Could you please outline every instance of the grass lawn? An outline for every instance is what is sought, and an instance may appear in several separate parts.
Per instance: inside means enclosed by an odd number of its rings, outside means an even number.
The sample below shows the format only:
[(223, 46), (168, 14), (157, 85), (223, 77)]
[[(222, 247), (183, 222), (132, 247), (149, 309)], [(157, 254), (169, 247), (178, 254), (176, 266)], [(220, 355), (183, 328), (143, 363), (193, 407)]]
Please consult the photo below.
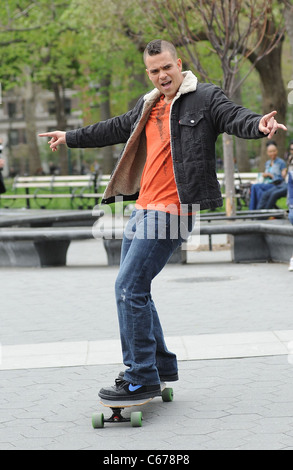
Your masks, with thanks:
[[(83, 209), (92, 210), (96, 205), (95, 198), (87, 199), (83, 199), (78, 197), (72, 198), (67, 197), (61, 198), (49, 198), (47, 199), (29, 199), (30, 209), (39, 209), (62, 210), (74, 210)], [(19, 209), (27, 207), (27, 199), (2, 199), (2, 201), (0, 196), (0, 208)], [(5, 179), (5, 185), (7, 189), (5, 195), (20, 195), (25, 194), (25, 189), (13, 190), (13, 179)], [(58, 187), (55, 191), (43, 189), (36, 190), (41, 194), (51, 194), (55, 192), (57, 194), (70, 194), (69, 188)], [(33, 195), (35, 191), (33, 188), (30, 191)]]

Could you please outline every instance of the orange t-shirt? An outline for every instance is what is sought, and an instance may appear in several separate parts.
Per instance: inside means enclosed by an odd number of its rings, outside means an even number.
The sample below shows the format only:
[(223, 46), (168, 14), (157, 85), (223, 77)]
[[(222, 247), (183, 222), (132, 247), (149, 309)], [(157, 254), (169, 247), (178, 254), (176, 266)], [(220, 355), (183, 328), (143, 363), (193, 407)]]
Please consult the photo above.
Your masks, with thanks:
[(146, 126), (147, 154), (147, 158), (141, 180), (140, 194), (135, 206), (140, 209), (158, 210), (171, 213), (180, 214), (180, 203), (174, 173), (171, 153), (169, 116), (171, 103), (166, 105), (163, 94), (161, 99), (153, 108)]

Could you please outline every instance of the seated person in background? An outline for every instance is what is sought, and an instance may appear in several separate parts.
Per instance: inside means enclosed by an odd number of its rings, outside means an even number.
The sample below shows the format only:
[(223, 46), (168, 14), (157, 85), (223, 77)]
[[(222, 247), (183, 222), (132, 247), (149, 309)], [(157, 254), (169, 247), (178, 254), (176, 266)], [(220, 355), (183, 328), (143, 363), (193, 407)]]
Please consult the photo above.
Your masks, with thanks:
[(278, 149), (276, 143), (272, 141), (267, 143), (267, 154), (269, 158), (265, 166), (265, 171), (262, 175), (264, 179), (263, 183), (258, 183), (251, 186), (251, 196), (249, 208), (250, 210), (263, 209), (269, 209), (274, 207), (277, 199), (286, 196), (287, 192), (287, 186), (285, 180), (287, 169), (285, 161), (278, 157)]
[(269, 191), (265, 192), (262, 196), (260, 201), (258, 205), (258, 209), (272, 209), (276, 208), (276, 204), (279, 198), (286, 197), (287, 195), (288, 188), (286, 183), (285, 181), (275, 186)]

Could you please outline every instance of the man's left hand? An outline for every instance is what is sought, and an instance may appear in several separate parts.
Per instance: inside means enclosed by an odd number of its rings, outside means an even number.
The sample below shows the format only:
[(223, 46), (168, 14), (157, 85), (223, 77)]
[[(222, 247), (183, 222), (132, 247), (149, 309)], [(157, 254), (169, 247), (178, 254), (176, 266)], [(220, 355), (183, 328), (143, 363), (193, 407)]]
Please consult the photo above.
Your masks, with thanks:
[(277, 113), (277, 111), (272, 111), (272, 112), (262, 117), (259, 123), (259, 131), (265, 134), (270, 140), (279, 128), (280, 129), (287, 131), (287, 130), (286, 126), (277, 122), (274, 117)]

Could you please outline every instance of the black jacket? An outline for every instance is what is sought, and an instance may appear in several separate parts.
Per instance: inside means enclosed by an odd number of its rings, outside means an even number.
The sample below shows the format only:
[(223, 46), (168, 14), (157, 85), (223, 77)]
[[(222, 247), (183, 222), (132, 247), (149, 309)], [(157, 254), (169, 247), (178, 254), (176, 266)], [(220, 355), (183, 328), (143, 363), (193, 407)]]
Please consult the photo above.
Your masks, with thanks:
[[(215, 208), (222, 205), (222, 198), (216, 172), (215, 142), (220, 133), (232, 134), (245, 139), (257, 139), (265, 136), (258, 129), (261, 116), (230, 101), (219, 87), (209, 84), (198, 83), (197, 79), (192, 72), (184, 72), (184, 79), (180, 88), (171, 105), (170, 115), (171, 152), (175, 177), (179, 197), (181, 204), (199, 204), (201, 209)], [(146, 151), (145, 126), (152, 108), (160, 98), (160, 92), (156, 89), (140, 99), (132, 110), (120, 116), (90, 126), (65, 133), (68, 147), (100, 147), (122, 143), (126, 144), (105, 192), (103, 202), (108, 203), (113, 202), (116, 196), (122, 196), (126, 200), (133, 200), (138, 197), (142, 172), (146, 161)]]

